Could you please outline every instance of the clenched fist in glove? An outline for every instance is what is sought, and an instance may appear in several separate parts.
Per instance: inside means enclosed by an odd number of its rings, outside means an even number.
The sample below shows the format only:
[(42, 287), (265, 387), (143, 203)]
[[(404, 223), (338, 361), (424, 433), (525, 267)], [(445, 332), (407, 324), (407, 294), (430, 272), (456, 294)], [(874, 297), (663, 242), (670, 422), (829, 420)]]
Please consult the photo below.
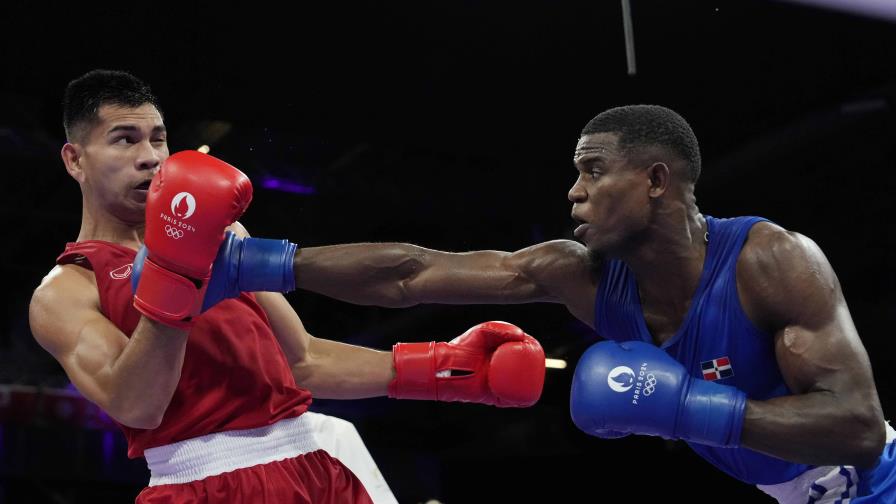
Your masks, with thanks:
[(145, 316), (174, 327), (189, 328), (195, 316), (199, 314), (211, 273), (212, 264), (225, 237), (225, 229), (243, 213), (252, 199), (252, 187), (250, 181), (241, 171), (218, 159), (195, 151), (185, 151), (169, 156), (153, 179), (147, 196), (145, 237), (146, 257), (135, 293), (134, 306)]
[(400, 343), (393, 346), (393, 359), (396, 372), (395, 378), (389, 385), (389, 398), (473, 402), (504, 407), (527, 407), (533, 405), (541, 395), (545, 371), (545, 358), (543, 350), (538, 342), (515, 325), (492, 321), (475, 326), (450, 342)]

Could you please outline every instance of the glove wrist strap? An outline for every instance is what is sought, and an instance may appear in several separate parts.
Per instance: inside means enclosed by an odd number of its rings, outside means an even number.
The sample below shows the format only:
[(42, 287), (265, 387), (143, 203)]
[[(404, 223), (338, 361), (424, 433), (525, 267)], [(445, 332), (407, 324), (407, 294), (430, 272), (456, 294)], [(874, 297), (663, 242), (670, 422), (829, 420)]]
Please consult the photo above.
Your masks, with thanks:
[(427, 342), (425, 343), (398, 343), (393, 346), (393, 359), (396, 375), (389, 385), (388, 389), (389, 397), (401, 399), (436, 400), (438, 396), (434, 358), (435, 342)]
[(243, 292), (258, 292), (262, 291), (277, 292), (289, 292), (295, 289), (295, 278), (293, 266), (297, 245), (286, 240), (251, 238), (243, 239), (241, 254), (239, 260), (239, 290)]
[(193, 325), (193, 318), (198, 314), (206, 287), (204, 283), (199, 287), (189, 279), (159, 266), (148, 258), (144, 262), (140, 280), (134, 299), (134, 305), (136, 309), (146, 316), (169, 326), (186, 329)]
[(746, 401), (746, 394), (733, 387), (698, 379), (693, 379), (685, 401), (681, 407), (682, 411), (676, 430), (676, 436), (685, 440), (708, 445), (733, 448), (739, 446), (745, 413)]

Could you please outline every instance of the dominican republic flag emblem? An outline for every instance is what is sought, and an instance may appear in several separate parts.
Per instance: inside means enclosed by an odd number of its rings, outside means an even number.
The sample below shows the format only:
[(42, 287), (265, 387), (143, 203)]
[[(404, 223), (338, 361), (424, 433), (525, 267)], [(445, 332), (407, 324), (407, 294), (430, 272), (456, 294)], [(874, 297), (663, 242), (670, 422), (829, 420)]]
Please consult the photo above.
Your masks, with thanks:
[(701, 367), (704, 379), (709, 381), (713, 381), (730, 377), (734, 374), (729, 358), (726, 356), (707, 361), (701, 362)]

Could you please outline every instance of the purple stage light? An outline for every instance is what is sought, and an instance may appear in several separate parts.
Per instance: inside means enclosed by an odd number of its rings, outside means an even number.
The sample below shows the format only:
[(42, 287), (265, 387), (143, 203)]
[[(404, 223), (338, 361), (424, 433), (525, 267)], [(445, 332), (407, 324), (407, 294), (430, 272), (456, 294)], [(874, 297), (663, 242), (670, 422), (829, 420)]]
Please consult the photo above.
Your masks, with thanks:
[(102, 444), (103, 460), (104, 464), (108, 466), (114, 459), (115, 451), (115, 436), (118, 434), (111, 431), (105, 431), (102, 436)]
[(286, 179), (266, 175), (262, 177), (261, 184), (262, 188), (298, 194), (308, 195), (315, 194), (316, 191), (314, 187)]
[(854, 14), (896, 22), (896, 3), (892, 0), (785, 0), (794, 3), (815, 6), (828, 9), (837, 10)]

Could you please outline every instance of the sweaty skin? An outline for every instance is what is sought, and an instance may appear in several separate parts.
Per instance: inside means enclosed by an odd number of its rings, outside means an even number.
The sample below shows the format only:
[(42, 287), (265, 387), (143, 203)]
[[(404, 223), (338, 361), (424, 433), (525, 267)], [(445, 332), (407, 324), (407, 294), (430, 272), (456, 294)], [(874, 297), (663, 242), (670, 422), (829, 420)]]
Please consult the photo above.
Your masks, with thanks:
[[(573, 159), (578, 176), (568, 195), (577, 226), (575, 235), (582, 243), (558, 239), (512, 252), (488, 251), (450, 253), (399, 243), (337, 245), (299, 249), (294, 260), (297, 287), (356, 304), (402, 307), (425, 303), (462, 304), (507, 304), (546, 302), (563, 304), (578, 319), (594, 328), (594, 303), (603, 258), (623, 259), (636, 276), (644, 318), (657, 345), (672, 337), (681, 325), (697, 288), (706, 252), (706, 222), (696, 205), (693, 183), (685, 176), (686, 162), (660, 147), (645, 148), (636, 153), (622, 152), (616, 133), (597, 133), (580, 137)], [(824, 254), (811, 239), (769, 223), (758, 223), (751, 230), (737, 262), (737, 286), (741, 304), (752, 323), (774, 337), (777, 365), (793, 394), (764, 401), (748, 400), (741, 442), (745, 447), (790, 461), (807, 464), (871, 466), (876, 462), (884, 443), (883, 417), (868, 357), (855, 328), (835, 274)]]

